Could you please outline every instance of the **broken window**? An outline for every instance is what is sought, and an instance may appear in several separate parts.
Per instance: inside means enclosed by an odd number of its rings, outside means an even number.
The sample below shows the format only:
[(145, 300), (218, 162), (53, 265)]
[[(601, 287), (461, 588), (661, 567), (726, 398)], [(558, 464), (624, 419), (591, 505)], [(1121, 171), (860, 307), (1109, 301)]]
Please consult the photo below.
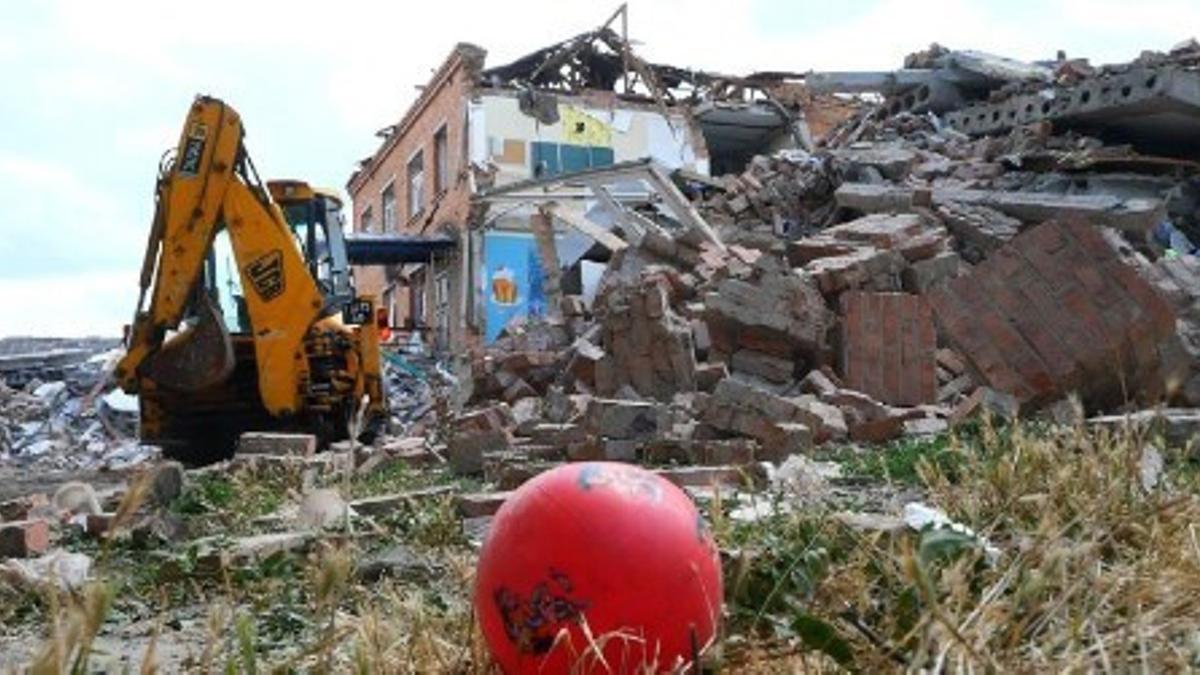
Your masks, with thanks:
[(609, 147), (577, 145), (535, 141), (531, 143), (531, 171), (535, 178), (547, 178), (563, 173), (569, 173), (586, 169), (608, 166), (614, 163), (614, 150)]
[(390, 232), (396, 230), (396, 210), (394, 184), (389, 183), (382, 192), (382, 223), (383, 231)]
[(408, 183), (408, 215), (410, 219), (420, 213), (423, 207), (423, 152), (417, 152), (409, 162), (407, 167)]
[(448, 146), (446, 125), (442, 125), (434, 135), (434, 161), (435, 165), (434, 192), (439, 195), (449, 188)]
[(374, 225), (373, 220), (373, 213), (372, 209), (369, 205), (361, 212), (360, 219), (360, 226), (359, 230), (363, 232), (371, 232)]

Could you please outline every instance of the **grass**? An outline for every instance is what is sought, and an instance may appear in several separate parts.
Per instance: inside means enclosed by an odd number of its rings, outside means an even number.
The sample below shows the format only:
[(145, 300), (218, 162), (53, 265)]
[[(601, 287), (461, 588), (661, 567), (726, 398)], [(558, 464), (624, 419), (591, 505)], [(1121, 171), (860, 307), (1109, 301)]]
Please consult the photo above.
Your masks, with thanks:
[[(1200, 666), (1200, 502), (1186, 460), (1178, 453), (1167, 455), (1173, 466), (1157, 489), (1142, 489), (1137, 463), (1149, 439), (1076, 429), (1053, 432), (1015, 428), (998, 430), (984, 424), (969, 443), (954, 437), (910, 462), (911, 449), (897, 454), (899, 461), (876, 466), (911, 469), (934, 503), (991, 540), (1003, 553), (993, 564), (970, 538), (949, 538), (938, 532), (858, 532), (821, 513), (795, 514), (733, 527), (733, 540), (764, 542), (757, 556), (734, 570), (730, 583), (730, 629), (794, 648), (799, 653), (865, 669), (1036, 671), (1049, 670), (1183, 670)], [(750, 648), (744, 655), (753, 662), (763, 655)]]
[[(732, 521), (718, 499), (708, 515), (725, 555), (726, 613), (721, 639), (705, 657), (712, 669), (750, 673), (902, 670), (1073, 671), (1174, 671), (1200, 668), (1200, 475), (1180, 450), (1163, 450), (1168, 467), (1157, 487), (1143, 489), (1138, 462), (1151, 439), (1079, 428), (995, 427), (985, 423), (948, 436), (891, 445), (875, 454), (833, 451), (849, 475), (917, 486), (929, 502), (987, 538), (1001, 553), (991, 560), (973, 537), (943, 531), (874, 531), (849, 528), (824, 507), (786, 510), (753, 522)], [(37, 663), (70, 671), (97, 634), (133, 610), (166, 618), (187, 601), (209, 604), (206, 645), (191, 667), (244, 673), (301, 670), (375, 672), (492, 672), (469, 605), (474, 561), (447, 499), (413, 505), (379, 521), (383, 543), (401, 541), (436, 559), (441, 571), (433, 580), (388, 579), (368, 584), (356, 581), (352, 570), (375, 544), (332, 536), (303, 557), (279, 555), (206, 582), (184, 576), (168, 585), (147, 569), (132, 575), (119, 572), (147, 554), (109, 545), (105, 580), (76, 595), (47, 595), (9, 615), (19, 622), (39, 618), (50, 635)], [(197, 483), (174, 508), (189, 519), (227, 521), (230, 509), (244, 511), (235, 524), (286, 495), (286, 480), (256, 493), (234, 479), (215, 477)], [(432, 475), (394, 467), (353, 484), (356, 493), (390, 492), (426, 486)], [(787, 494), (763, 496), (784, 503)]]
[(967, 453), (978, 453), (981, 449), (979, 442), (981, 428), (978, 422), (972, 421), (955, 428), (954, 434), (944, 433), (926, 437), (902, 438), (876, 447), (841, 446), (828, 450), (819, 451), (818, 458), (839, 462), (844, 474), (849, 477), (882, 482), (893, 482), (905, 485), (918, 486), (922, 485), (919, 467), (925, 464), (932, 464), (945, 473), (952, 475), (965, 464)]

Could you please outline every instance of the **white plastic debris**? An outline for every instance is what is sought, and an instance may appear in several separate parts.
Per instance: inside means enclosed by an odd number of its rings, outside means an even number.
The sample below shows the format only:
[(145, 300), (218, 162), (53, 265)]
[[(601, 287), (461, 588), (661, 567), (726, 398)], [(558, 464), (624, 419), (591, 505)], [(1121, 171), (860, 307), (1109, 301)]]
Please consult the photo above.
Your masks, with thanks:
[(1143, 450), (1138, 463), (1140, 482), (1144, 491), (1149, 492), (1159, 485), (1165, 465), (1163, 455), (1153, 446), (1146, 446)]
[(951, 520), (945, 512), (935, 507), (931, 507), (919, 502), (908, 502), (903, 509), (903, 522), (912, 529), (919, 532), (928, 529), (949, 529), (976, 540), (984, 552), (989, 563), (994, 563), (1000, 558), (1001, 550), (991, 544), (986, 538), (978, 534), (964, 524)]
[(105, 365), (114, 364), (123, 357), (126, 353), (124, 349), (120, 347), (115, 348), (92, 355), (87, 361), (87, 363), (94, 364), (103, 364)]
[(109, 392), (102, 397), (103, 404), (110, 409), (122, 413), (137, 414), (139, 409), (139, 401), (137, 396), (128, 394), (118, 388)]
[(102, 458), (102, 464), (111, 470), (119, 470), (131, 467), (151, 461), (157, 458), (160, 451), (156, 446), (142, 445), (134, 441), (128, 441), (117, 446), (105, 454)]
[(87, 580), (90, 574), (93, 562), (91, 558), (84, 554), (55, 550), (39, 558), (27, 560), (12, 559), (0, 564), (0, 577), (12, 584), (35, 589), (51, 583), (61, 590), (72, 590), (80, 588)]
[(799, 454), (789, 456), (778, 468), (768, 465), (768, 476), (771, 483), (797, 494), (821, 494), (828, 490), (830, 480), (842, 477), (840, 465), (832, 462), (818, 462)]
[(65, 444), (57, 439), (47, 438), (37, 440), (19, 450), (22, 457), (38, 457), (63, 450)]
[(34, 396), (48, 403), (57, 400), (66, 390), (67, 386), (65, 382), (61, 381), (43, 383), (36, 387), (33, 392)]

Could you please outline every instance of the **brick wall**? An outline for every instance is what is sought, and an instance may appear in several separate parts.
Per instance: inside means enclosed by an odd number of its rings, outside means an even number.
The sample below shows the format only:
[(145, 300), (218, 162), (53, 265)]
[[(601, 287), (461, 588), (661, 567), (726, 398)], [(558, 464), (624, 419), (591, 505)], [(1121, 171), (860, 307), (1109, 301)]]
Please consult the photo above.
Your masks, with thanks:
[(1016, 396), (1020, 401), (1044, 403), (1071, 392), (1079, 392), (1086, 402), (1107, 405), (1122, 402), (1127, 391), (1162, 391), (1161, 350), (1173, 334), (1175, 321), (1171, 305), (1121, 259), (1099, 230), (1083, 222), (1046, 223), (1024, 233), (976, 267), (970, 275), (958, 278), (930, 295), (939, 329), (991, 386)]
[[(352, 220), (355, 231), (363, 231), (363, 212), (371, 211), (374, 231), (382, 231), (384, 219), (382, 193), (391, 183), (395, 199), (396, 222), (393, 231), (414, 234), (433, 234), (449, 229), (461, 232), (469, 215), (470, 193), (467, 179), (466, 136), (466, 105), (473, 84), (475, 60), (482, 61), (482, 51), (468, 45), (459, 45), (452, 52), (382, 145), (371, 162), (351, 177), (347, 187), (352, 199)], [(382, 266), (356, 267), (355, 274), (359, 292), (381, 297), (388, 281)], [(408, 164), (418, 151), (423, 155), (424, 184), (419, 212), (410, 217)], [(462, 290), (458, 273), (452, 271), (451, 331), (460, 329)], [(441, 128), (446, 134), (446, 177), (444, 185), (436, 185), (437, 166), (435, 136)], [(409, 319), (410, 305), (407, 288), (397, 288), (393, 305), (397, 324)], [(426, 287), (425, 316), (420, 320), (432, 326), (434, 303)], [(454, 255), (446, 263), (453, 271), (459, 263), (459, 255)]]
[(889, 404), (909, 406), (934, 402), (936, 398), (935, 358), (936, 340), (931, 310), (924, 296), (899, 293), (873, 293), (853, 291), (841, 294), (844, 321), (843, 329), (842, 359), (845, 385)]

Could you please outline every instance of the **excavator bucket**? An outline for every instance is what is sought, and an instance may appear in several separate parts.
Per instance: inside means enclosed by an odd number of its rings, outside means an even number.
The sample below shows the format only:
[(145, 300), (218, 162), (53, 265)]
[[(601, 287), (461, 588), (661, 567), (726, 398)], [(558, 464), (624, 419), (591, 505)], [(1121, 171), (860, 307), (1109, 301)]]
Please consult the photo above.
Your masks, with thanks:
[(167, 341), (157, 352), (146, 359), (141, 366), (141, 374), (164, 389), (185, 392), (196, 392), (218, 385), (227, 380), (234, 370), (235, 358), (231, 337), (221, 316), (210, 298), (205, 294), (197, 305), (197, 321), (191, 326)]

